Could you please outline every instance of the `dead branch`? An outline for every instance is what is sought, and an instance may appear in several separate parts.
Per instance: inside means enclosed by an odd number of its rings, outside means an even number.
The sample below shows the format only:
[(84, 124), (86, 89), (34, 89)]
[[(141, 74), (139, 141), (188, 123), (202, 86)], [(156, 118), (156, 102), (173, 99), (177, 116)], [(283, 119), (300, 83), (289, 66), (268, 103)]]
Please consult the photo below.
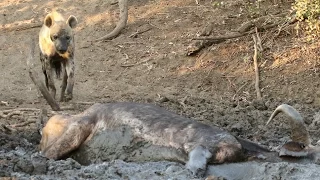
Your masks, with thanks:
[(134, 33), (129, 36), (130, 38), (137, 37), (138, 34), (141, 34), (149, 31), (153, 28), (147, 28), (147, 29), (139, 31), (138, 31)]
[(2, 110), (0, 113), (8, 113), (14, 111), (39, 111), (39, 109), (35, 108), (13, 108), (15, 109), (10, 109)]
[(142, 64), (147, 62), (153, 60), (153, 58), (148, 58), (144, 60), (133, 64), (125, 64), (119, 65), (122, 67), (130, 67)]
[(223, 36), (213, 37), (200, 37), (194, 38), (191, 40), (203, 40), (218, 41), (224, 41), (224, 40), (236, 38), (244, 36), (250, 34), (254, 33), (254, 31), (252, 30), (244, 33), (234, 32), (227, 34)]
[[(213, 44), (217, 44), (224, 41), (224, 40), (209, 41), (207, 40), (198, 40), (196, 41), (192, 41), (188, 46), (186, 49), (187, 53), (186, 54), (187, 56), (191, 56), (194, 55), (204, 48), (212, 45)], [(203, 37), (206, 36), (210, 36), (212, 34), (214, 26), (213, 23), (208, 23), (203, 29), (200, 33), (199, 35)]]
[(120, 18), (118, 23), (116, 27), (113, 31), (106, 35), (102, 37), (95, 40), (96, 42), (99, 41), (103, 41), (112, 39), (120, 34), (121, 30), (126, 26), (128, 18), (128, 0), (119, 0), (118, 5), (119, 3), (120, 14)]
[(233, 100), (235, 100), (235, 98), (240, 91), (249, 83), (247, 82), (243, 84), (235, 93), (232, 99)]
[(7, 113), (7, 114), (2, 111), (1, 113), (0, 111), (0, 118), (9, 118), (13, 116), (14, 115), (22, 115), (24, 114), (20, 111), (14, 110), (14, 111)]
[[(277, 26), (282, 24), (287, 21), (291, 24), (296, 22), (294, 17), (289, 20), (289, 22), (286, 18), (282, 17), (286, 15), (286, 13), (283, 13), (276, 17), (274, 17), (269, 15), (260, 17), (252, 20), (250, 20), (242, 24), (235, 32), (227, 33), (227, 34), (223, 36), (213, 37), (199, 37), (191, 39), (193, 40), (224, 40), (241, 37), (247, 35), (254, 33), (256, 33), (254, 29), (252, 30), (253, 27), (257, 27), (257, 30), (260, 32)], [(272, 20), (271, 22), (269, 21)]]
[(257, 27), (256, 26), (255, 31), (257, 39), (256, 43), (257, 41), (257, 47), (260, 52), (263, 52), (262, 42), (259, 34), (258, 31)]
[(9, 103), (5, 101), (0, 101), (0, 105), (10, 106), (9, 105)]
[(34, 120), (28, 120), (28, 121), (21, 123), (10, 125), (11, 128), (22, 127), (26, 126), (32, 123), (36, 123), (38, 121)]
[(186, 49), (187, 53), (186, 54), (187, 56), (191, 56), (197, 53), (204, 48), (207, 47), (211, 46), (213, 44), (218, 44), (226, 40), (198, 40), (194, 42), (189, 45)]
[(34, 56), (35, 42), (33, 38), (31, 40), (31, 45), (29, 57), (27, 59), (27, 64), (29, 72), (29, 75), (33, 82), (40, 91), (46, 100), (53, 110), (58, 111), (60, 110), (60, 106), (59, 105), (51, 95), (48, 91), (48, 90), (41, 80), (39, 78), (37, 72), (33, 70), (34, 66), (33, 63), (32, 63), (34, 59)]
[(8, 125), (1, 124), (1, 127), (6, 131), (10, 133), (17, 131), (16, 130), (12, 128), (7, 126)]
[(74, 102), (74, 104), (87, 105), (92, 105), (96, 103), (94, 102)]
[(191, 39), (195, 42), (193, 42), (187, 47), (186, 51), (188, 56), (194, 55), (202, 49), (209, 46), (223, 42), (229, 39), (237, 38), (251, 34), (255, 33), (254, 29), (251, 28), (256, 27), (259, 32), (267, 30), (285, 23), (290, 24), (297, 22), (295, 17), (292, 16), (288, 21), (287, 17), (286, 19), (287, 11), (276, 16), (270, 15), (263, 16), (252, 20), (250, 20), (242, 24), (240, 27), (233, 31), (229, 32), (224, 35), (220, 36), (208, 36), (208, 34), (207, 33), (203, 34), (201, 32), (201, 36)]
[(41, 27), (42, 25), (42, 23), (22, 23), (24, 24), (20, 24), (15, 26), (8, 26), (7, 28), (5, 24), (4, 27), (0, 28), (0, 31), (5, 32), (19, 31), (31, 29)]
[[(258, 55), (258, 44), (257, 39), (259, 38), (257, 38), (253, 35), (252, 35), (254, 42), (254, 56), (253, 56), (255, 72), (255, 87), (258, 101), (262, 99), (261, 94), (261, 93), (259, 85), (260, 82), (259, 77), (259, 72), (257, 59)], [(256, 31), (257, 37), (259, 36), (258, 33), (257, 29)], [(260, 42), (259, 42), (260, 44), (262, 43)]]

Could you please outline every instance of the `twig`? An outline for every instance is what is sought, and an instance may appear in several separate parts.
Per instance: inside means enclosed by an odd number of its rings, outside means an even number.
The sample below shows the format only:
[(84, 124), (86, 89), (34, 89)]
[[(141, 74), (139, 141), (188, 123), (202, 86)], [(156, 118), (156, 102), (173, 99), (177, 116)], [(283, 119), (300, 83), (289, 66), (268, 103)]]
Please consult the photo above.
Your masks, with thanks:
[(115, 80), (119, 80), (118, 79), (128, 68), (129, 67), (125, 67), (125, 69), (118, 74), (115, 78)]
[(0, 101), (0, 105), (10, 106), (9, 105), (9, 103), (5, 101)]
[[(259, 79), (259, 72), (257, 59), (258, 53), (258, 47), (257, 47), (258, 45), (256, 37), (253, 35), (252, 35), (254, 42), (254, 54), (253, 58), (254, 62), (255, 74), (255, 87), (258, 101), (262, 99), (261, 94), (260, 88), (259, 85), (260, 80)], [(258, 32), (257, 35), (258, 37)]]
[(6, 113), (0, 112), (0, 118), (9, 118), (13, 116), (14, 115), (20, 115), (24, 114), (20, 111), (15, 111), (17, 110), (10, 112), (6, 115), (4, 114)]
[[(236, 32), (229, 33), (223, 36), (215, 37), (199, 37), (191, 39), (193, 40), (223, 40), (241, 37), (247, 35), (254, 33), (255, 33), (255, 30), (249, 30), (253, 27), (256, 26), (258, 31), (263, 31), (272, 28), (281, 24), (285, 21), (288, 21), (285, 19), (281, 17), (287, 13), (283, 13), (279, 16), (277, 17), (263, 16), (253, 20), (251, 20), (242, 24), (236, 31)], [(282, 20), (274, 21), (272, 24), (264, 25), (271, 17), (273, 19), (282, 18)], [(297, 22), (291, 19), (289, 21), (290, 24)]]
[(153, 28), (147, 28), (147, 29), (140, 31), (138, 31), (134, 33), (129, 36), (130, 38), (135, 37), (139, 34), (141, 34), (149, 31)]
[(15, 132), (16, 130), (3, 124), (1, 124), (1, 127), (7, 131), (11, 133), (11, 132)]
[(214, 41), (223, 40), (236, 38), (244, 36), (250, 34), (254, 33), (254, 31), (252, 30), (247, 32), (242, 33), (236, 32), (230, 33), (224, 36), (212, 37), (200, 37), (194, 38), (191, 40), (207, 40)]
[(151, 60), (153, 60), (153, 58), (148, 58), (144, 60), (133, 64), (125, 64), (119, 65), (122, 67), (130, 67), (142, 64), (147, 62)]
[(74, 102), (74, 104), (87, 105), (92, 105), (96, 103), (97, 102)]
[(248, 83), (247, 82), (245, 83), (237, 90), (232, 99), (234, 100), (236, 95), (244, 88), (242, 87), (245, 87)]
[(153, 24), (149, 21), (148, 24), (160, 30), (164, 30), (164, 29), (157, 26)]
[(22, 123), (10, 125), (10, 127), (14, 128), (19, 127), (23, 127), (28, 125), (32, 123), (36, 123), (38, 121), (34, 120), (29, 120), (27, 121)]
[(258, 46), (257, 47), (260, 52), (263, 52), (262, 43), (261, 45), (262, 42), (260, 36), (258, 32), (258, 29), (259, 28), (255, 27), (255, 31), (257, 38), (257, 44)]
[(15, 108), (13, 109), (9, 109), (0, 111), (0, 113), (8, 113), (14, 111), (38, 111), (41, 109), (35, 108)]

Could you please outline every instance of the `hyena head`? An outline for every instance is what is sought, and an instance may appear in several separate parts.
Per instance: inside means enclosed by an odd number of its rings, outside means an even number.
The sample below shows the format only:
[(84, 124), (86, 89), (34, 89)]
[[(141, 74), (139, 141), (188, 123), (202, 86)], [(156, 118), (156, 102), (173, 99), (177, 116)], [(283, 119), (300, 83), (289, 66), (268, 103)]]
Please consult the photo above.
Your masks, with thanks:
[(76, 17), (71, 15), (67, 20), (66, 23), (60, 13), (54, 12), (47, 15), (44, 21), (44, 23), (50, 30), (50, 38), (53, 43), (58, 54), (63, 54), (68, 51), (67, 50), (73, 46), (73, 38), (74, 38), (73, 34), (72, 29), (76, 27), (77, 23), (77, 21)]

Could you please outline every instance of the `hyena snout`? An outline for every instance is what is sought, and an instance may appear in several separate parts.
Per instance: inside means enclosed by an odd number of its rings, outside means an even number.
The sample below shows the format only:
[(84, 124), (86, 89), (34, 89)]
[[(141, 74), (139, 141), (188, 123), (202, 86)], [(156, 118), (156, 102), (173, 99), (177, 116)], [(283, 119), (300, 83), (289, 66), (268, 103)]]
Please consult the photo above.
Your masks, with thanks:
[(70, 45), (70, 39), (72, 39), (68, 36), (66, 37), (62, 37), (64, 38), (57, 39), (54, 41), (55, 45), (55, 47), (58, 53), (63, 54), (66, 52), (67, 52), (68, 49)]

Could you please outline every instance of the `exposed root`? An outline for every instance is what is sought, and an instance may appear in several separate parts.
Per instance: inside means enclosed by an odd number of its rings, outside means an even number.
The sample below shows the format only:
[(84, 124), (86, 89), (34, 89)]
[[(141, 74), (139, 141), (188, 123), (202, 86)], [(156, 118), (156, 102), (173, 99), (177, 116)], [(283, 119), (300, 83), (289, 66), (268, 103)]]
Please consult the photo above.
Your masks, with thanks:
[(104, 41), (112, 39), (119, 35), (122, 29), (124, 29), (127, 23), (128, 17), (128, 0), (119, 0), (119, 1), (120, 17), (119, 21), (116, 27), (113, 31), (106, 35), (102, 37), (95, 40), (93, 40), (97, 42), (100, 41)]

